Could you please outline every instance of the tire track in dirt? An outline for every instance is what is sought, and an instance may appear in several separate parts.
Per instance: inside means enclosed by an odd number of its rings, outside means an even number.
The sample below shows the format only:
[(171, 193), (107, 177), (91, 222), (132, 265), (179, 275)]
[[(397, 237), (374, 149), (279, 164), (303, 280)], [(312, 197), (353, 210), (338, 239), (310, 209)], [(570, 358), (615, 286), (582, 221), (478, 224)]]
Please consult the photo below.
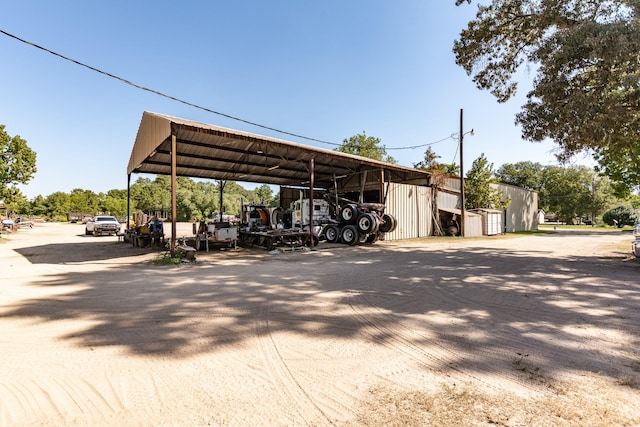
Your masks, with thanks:
[[(473, 374), (468, 368), (461, 367), (461, 362), (456, 362), (452, 360), (464, 360), (464, 354), (457, 350), (448, 346), (444, 340), (431, 338), (422, 331), (406, 326), (371, 302), (366, 295), (355, 290), (350, 296), (348, 303), (355, 315), (370, 332), (379, 333), (388, 339), (382, 343), (393, 349), (397, 350), (408, 356), (420, 365), (452, 377), (456, 376), (461, 380), (470, 379), (496, 391), (502, 390), (493, 383), (486, 380), (481, 376), (498, 376), (531, 392), (557, 396), (552, 390), (538, 387), (529, 381), (525, 381), (515, 373), (509, 374), (475, 365), (475, 369), (482, 375)], [(426, 349), (415, 343), (416, 335), (425, 343), (436, 349), (435, 351)], [(448, 337), (459, 344), (461, 340), (457, 337)], [(503, 353), (495, 353), (496, 357), (504, 357)], [(444, 371), (444, 367), (450, 369), (454, 374)], [(360, 307), (366, 306), (366, 311)], [(371, 315), (372, 310), (376, 315)], [(391, 328), (387, 325), (395, 325)], [(393, 297), (398, 297), (394, 293)]]
[[(499, 324), (508, 324), (512, 322), (525, 323), (535, 322), (539, 318), (546, 316), (550, 319), (545, 324), (552, 323), (554, 328), (559, 319), (568, 324), (579, 326), (587, 322), (584, 318), (575, 314), (569, 314), (558, 309), (554, 310), (532, 305), (534, 302), (523, 296), (527, 301), (527, 306), (509, 306), (488, 300), (472, 299), (444, 286), (429, 287), (429, 296), (441, 301), (446, 301), (470, 308), (486, 310), (492, 313), (499, 313), (500, 317), (493, 322)], [(525, 354), (551, 360), (557, 363), (570, 363), (572, 368), (583, 369), (598, 372), (606, 369), (611, 363), (610, 356), (629, 357), (626, 352), (609, 349), (606, 358), (596, 351), (589, 351), (590, 359), (585, 358), (583, 353), (578, 367), (578, 360), (568, 354), (566, 345), (558, 349), (552, 344), (545, 346), (544, 353), (540, 351), (540, 345), (532, 345), (532, 338), (525, 333), (519, 334), (499, 328), (492, 328), (491, 333), (493, 341), (508, 342), (513, 351), (512, 357), (516, 358), (521, 354)], [(494, 357), (504, 356), (505, 352), (496, 351), (495, 346), (484, 346), (481, 351)], [(469, 345), (465, 341), (448, 334), (441, 334), (442, 338), (451, 339), (463, 345)], [(579, 345), (580, 341), (576, 338), (575, 343)], [(533, 327), (529, 333), (537, 331)], [(532, 313), (537, 319), (531, 319)], [(593, 338), (587, 340), (592, 344)]]
[(270, 378), (285, 404), (283, 406), (289, 409), (293, 421), (302, 419), (308, 425), (322, 424), (327, 425), (335, 425), (325, 413), (311, 398), (296, 379), (282, 357), (271, 333), (269, 322), (269, 304), (265, 302), (259, 306), (256, 333), (259, 341), (262, 359)]

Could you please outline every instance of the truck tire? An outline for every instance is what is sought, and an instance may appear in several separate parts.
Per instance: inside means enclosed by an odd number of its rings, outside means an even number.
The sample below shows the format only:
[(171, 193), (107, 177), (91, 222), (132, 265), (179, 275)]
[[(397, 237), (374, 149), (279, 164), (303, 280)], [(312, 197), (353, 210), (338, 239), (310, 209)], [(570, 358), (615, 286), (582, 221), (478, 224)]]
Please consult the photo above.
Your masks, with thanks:
[(340, 237), (340, 228), (335, 225), (327, 225), (324, 230), (324, 235), (328, 243), (335, 243), (339, 241)]
[(374, 233), (378, 231), (378, 223), (377, 218), (374, 214), (370, 213), (361, 213), (357, 218), (356, 224), (360, 232), (367, 234)]
[(341, 220), (346, 224), (350, 224), (354, 223), (359, 214), (358, 209), (356, 205), (352, 204), (347, 204), (341, 208), (340, 215)]
[(358, 244), (360, 236), (357, 228), (353, 225), (347, 225), (342, 229), (341, 234), (341, 238), (344, 244), (353, 245)]
[(376, 242), (379, 238), (380, 237), (380, 233), (378, 232), (374, 233), (373, 233), (367, 236), (366, 243), (368, 244), (372, 244)]
[(390, 232), (394, 231), (397, 225), (397, 220), (392, 215), (388, 214), (383, 214), (382, 218), (383, 222), (381, 223), (379, 227), (379, 231), (384, 232)]

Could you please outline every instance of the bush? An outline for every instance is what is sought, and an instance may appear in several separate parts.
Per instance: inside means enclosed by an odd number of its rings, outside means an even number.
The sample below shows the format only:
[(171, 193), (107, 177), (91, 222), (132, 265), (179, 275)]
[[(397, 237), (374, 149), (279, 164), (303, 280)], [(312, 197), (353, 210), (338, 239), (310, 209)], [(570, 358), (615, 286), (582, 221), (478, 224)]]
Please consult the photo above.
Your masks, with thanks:
[(604, 213), (603, 220), (607, 225), (614, 226), (621, 228), (626, 225), (630, 225), (632, 226), (636, 224), (638, 220), (638, 215), (634, 209), (629, 207), (623, 206), (619, 206)]

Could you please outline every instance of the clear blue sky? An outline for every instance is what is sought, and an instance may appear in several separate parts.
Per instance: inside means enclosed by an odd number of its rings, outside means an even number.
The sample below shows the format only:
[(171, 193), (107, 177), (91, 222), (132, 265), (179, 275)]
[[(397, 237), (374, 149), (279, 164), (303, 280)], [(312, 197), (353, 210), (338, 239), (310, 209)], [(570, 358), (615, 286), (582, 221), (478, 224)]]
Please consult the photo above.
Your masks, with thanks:
[[(458, 132), (460, 108), (464, 109), (464, 131), (474, 128), (477, 135), (464, 137), (464, 170), (483, 152), (494, 166), (528, 160), (555, 165), (552, 143), (533, 144), (522, 140), (514, 121), (533, 77), (524, 73), (519, 97), (506, 104), (498, 104), (490, 93), (478, 90), (462, 69), (455, 65), (451, 44), (475, 13), (475, 6), (454, 7), (454, 1), (387, 0), (261, 1), (71, 1), (24, 1), (4, 2), (0, 19), (1, 30), (135, 83), (216, 111), (274, 128), (338, 144), (361, 131), (380, 139), (397, 162), (408, 167), (422, 159), (426, 147), (400, 151), (392, 148), (428, 144)], [(146, 110), (326, 148), (335, 147), (294, 138), (210, 113), (135, 88), (0, 34), (0, 123), (10, 135), (19, 134), (37, 154), (37, 175), (22, 191), (29, 198), (79, 188), (101, 192), (127, 186), (126, 168), (142, 114)], [(456, 139), (448, 139), (432, 146), (443, 162), (459, 162)]]

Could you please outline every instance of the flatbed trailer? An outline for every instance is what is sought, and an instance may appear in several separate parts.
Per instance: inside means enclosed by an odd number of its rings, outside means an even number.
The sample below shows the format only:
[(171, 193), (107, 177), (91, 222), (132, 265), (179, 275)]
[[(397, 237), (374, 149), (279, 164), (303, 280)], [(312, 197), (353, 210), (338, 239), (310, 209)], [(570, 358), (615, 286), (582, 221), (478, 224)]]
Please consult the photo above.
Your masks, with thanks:
[(300, 248), (306, 245), (309, 239), (309, 231), (303, 230), (280, 229), (272, 230), (241, 230), (239, 232), (239, 240), (241, 245), (248, 246), (256, 246), (264, 248), (268, 250), (272, 250), (277, 247), (282, 246), (292, 249)]

